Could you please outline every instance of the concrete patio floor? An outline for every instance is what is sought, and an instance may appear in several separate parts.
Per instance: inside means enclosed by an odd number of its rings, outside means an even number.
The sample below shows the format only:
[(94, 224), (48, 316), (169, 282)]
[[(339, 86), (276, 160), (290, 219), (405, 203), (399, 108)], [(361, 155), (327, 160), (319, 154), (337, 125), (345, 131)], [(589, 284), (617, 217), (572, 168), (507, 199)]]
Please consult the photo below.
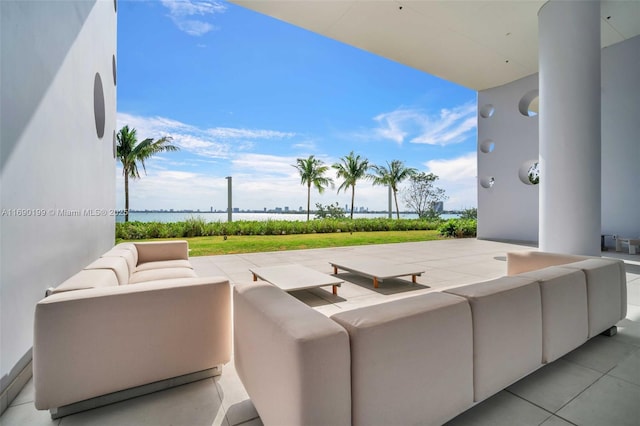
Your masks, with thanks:
[[(613, 337), (598, 336), (564, 357), (544, 367), (452, 420), (448, 425), (543, 425), (547, 426), (580, 425), (640, 425), (640, 256), (605, 251), (602, 255), (625, 259), (628, 291), (628, 315), (619, 324), (618, 334)], [(375, 290), (372, 280), (348, 273), (338, 273), (345, 282), (334, 297), (330, 287), (294, 292), (293, 295), (326, 315), (349, 309), (453, 286), (477, 282), (501, 276), (506, 273), (506, 252), (532, 250), (529, 246), (471, 239), (453, 240), (233, 255), (198, 257), (190, 258), (199, 276), (220, 275), (228, 277), (232, 284), (252, 281), (250, 267), (296, 263), (327, 273), (333, 272), (328, 262), (353, 255), (401, 263), (410, 263), (424, 267), (426, 273), (417, 278), (417, 284), (411, 284), (410, 277), (386, 280)], [(48, 411), (35, 411), (33, 381), (29, 382), (0, 418), (2, 426), (43, 425), (204, 425), (262, 425), (258, 415), (240, 381), (232, 362), (224, 367), (222, 376), (193, 383), (51, 421)]]

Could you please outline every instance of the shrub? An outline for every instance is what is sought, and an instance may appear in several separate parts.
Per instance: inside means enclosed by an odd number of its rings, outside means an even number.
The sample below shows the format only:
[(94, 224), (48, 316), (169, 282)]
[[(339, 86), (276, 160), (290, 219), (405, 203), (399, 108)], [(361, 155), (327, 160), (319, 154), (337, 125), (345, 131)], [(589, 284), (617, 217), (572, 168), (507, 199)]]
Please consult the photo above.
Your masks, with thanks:
[(184, 223), (184, 234), (181, 236), (187, 237), (191, 237), (204, 236), (207, 223), (203, 218), (199, 217), (193, 217), (187, 219)]
[[(128, 240), (162, 238), (179, 238), (203, 236), (244, 235), (271, 235), (348, 232), (428, 230), (440, 229), (451, 221), (444, 223), (440, 220), (407, 219), (369, 218), (350, 219), (346, 218), (336, 218), (316, 219), (308, 222), (300, 221), (279, 221), (275, 220), (259, 221), (215, 222), (207, 222), (201, 217), (192, 217), (183, 222), (168, 223), (154, 222), (138, 222), (116, 223), (116, 238), (120, 240)], [(442, 235), (457, 236), (475, 236), (475, 221), (466, 221), (458, 220), (452, 225), (447, 225), (455, 227), (448, 233)]]
[(441, 235), (449, 237), (455, 237), (459, 238), (470, 237), (475, 237), (477, 233), (477, 221), (473, 219), (451, 219), (439, 225), (438, 230)]

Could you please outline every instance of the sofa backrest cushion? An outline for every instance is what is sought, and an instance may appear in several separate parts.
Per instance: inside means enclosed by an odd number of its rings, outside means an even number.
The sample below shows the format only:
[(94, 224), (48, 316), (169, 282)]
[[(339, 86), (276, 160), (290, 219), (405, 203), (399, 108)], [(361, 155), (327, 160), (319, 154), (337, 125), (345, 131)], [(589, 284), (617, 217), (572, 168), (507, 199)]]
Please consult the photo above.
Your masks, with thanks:
[(442, 424), (473, 405), (473, 339), (471, 310), (466, 299), (445, 293), (433, 292), (339, 313), (330, 317), (348, 331), (351, 343), (352, 411), (353, 425)]
[(112, 270), (106, 269), (96, 269), (94, 270), (83, 270), (74, 275), (59, 285), (55, 288), (48, 291), (46, 295), (56, 294), (64, 292), (101, 287), (118, 286), (118, 281), (116, 275)]
[(114, 248), (105, 253), (100, 257), (120, 257), (124, 258), (127, 264), (130, 275), (134, 273), (136, 269), (137, 259), (137, 255), (134, 255), (134, 251), (127, 249), (118, 249), (114, 247)]
[(117, 278), (120, 285), (125, 285), (129, 283), (129, 268), (125, 259), (121, 257), (103, 257), (96, 260), (84, 268), (85, 270), (98, 269), (106, 269), (111, 270), (115, 273)]
[(158, 261), (182, 259), (188, 260), (188, 241), (159, 241), (157, 242), (150, 242), (134, 243), (138, 254), (138, 264), (149, 262)]
[(134, 243), (126, 242), (128, 243), (120, 243), (113, 247), (113, 249), (118, 250), (127, 250), (131, 251), (131, 252), (134, 257), (134, 262), (135, 260), (134, 266), (138, 264), (138, 254), (137, 249)]
[(536, 280), (540, 285), (542, 308), (543, 346), (543, 363), (551, 362), (564, 355), (586, 342), (589, 336), (589, 325), (586, 278), (584, 272), (580, 270), (565, 268), (561, 266), (553, 266), (520, 274), (518, 276)]
[(537, 280), (513, 276), (501, 278), (446, 290), (447, 293), (454, 294), (467, 298), (471, 306), (474, 332), (474, 384), (475, 400), (479, 402), (498, 392), (538, 368), (542, 365), (542, 312), (540, 290)]
[(511, 276), (526, 272), (545, 268), (550, 266), (561, 265), (586, 259), (587, 257), (583, 256), (564, 254), (543, 252), (531, 251), (525, 252), (507, 252), (507, 275)]
[(345, 329), (336, 323), (275, 286), (259, 282), (248, 284), (236, 284), (233, 291), (234, 311), (234, 354), (236, 371), (265, 425), (319, 425), (346, 426), (351, 424), (351, 390), (349, 337)]
[(627, 302), (626, 297), (626, 274), (623, 261), (615, 259), (593, 258), (564, 265), (563, 268), (582, 270), (586, 276), (589, 319), (589, 337), (594, 337), (614, 325), (620, 320), (626, 317)]

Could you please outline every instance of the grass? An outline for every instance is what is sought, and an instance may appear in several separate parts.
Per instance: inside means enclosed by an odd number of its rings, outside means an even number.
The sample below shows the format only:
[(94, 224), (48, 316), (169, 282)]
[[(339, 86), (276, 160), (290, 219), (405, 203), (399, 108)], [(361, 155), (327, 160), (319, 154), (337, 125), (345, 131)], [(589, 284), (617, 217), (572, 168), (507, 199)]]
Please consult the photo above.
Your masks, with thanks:
[[(425, 230), (423, 231), (393, 231), (359, 232), (351, 233), (343, 232), (320, 234), (272, 235), (229, 235), (226, 240), (220, 236), (183, 238), (189, 242), (190, 256), (199, 256), (279, 251), (306, 249), (336, 247), (411, 242), (446, 239), (436, 230)], [(125, 241), (118, 238), (118, 243)]]

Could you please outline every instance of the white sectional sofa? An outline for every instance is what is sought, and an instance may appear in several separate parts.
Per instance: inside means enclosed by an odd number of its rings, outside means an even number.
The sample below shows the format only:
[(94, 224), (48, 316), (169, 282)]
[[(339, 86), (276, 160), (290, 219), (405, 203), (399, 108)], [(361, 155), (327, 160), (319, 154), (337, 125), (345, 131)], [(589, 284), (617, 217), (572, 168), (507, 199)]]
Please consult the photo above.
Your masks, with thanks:
[(543, 366), (583, 344), (590, 338), (608, 330), (626, 316), (626, 279), (623, 261), (537, 252), (508, 253), (508, 275), (494, 280), (437, 291), (339, 313), (328, 318), (279, 289), (266, 283), (239, 284), (234, 287), (234, 354), (237, 372), (265, 425), (375, 425), (406, 424), (439, 425)]
[(188, 259), (187, 241), (120, 244), (60, 285), (47, 291), (47, 296), (36, 305), (33, 353), (33, 375), (35, 387), (35, 405), (37, 409), (49, 409), (54, 418), (221, 373), (221, 366), (231, 359), (231, 292), (228, 280), (223, 277), (197, 277)]

